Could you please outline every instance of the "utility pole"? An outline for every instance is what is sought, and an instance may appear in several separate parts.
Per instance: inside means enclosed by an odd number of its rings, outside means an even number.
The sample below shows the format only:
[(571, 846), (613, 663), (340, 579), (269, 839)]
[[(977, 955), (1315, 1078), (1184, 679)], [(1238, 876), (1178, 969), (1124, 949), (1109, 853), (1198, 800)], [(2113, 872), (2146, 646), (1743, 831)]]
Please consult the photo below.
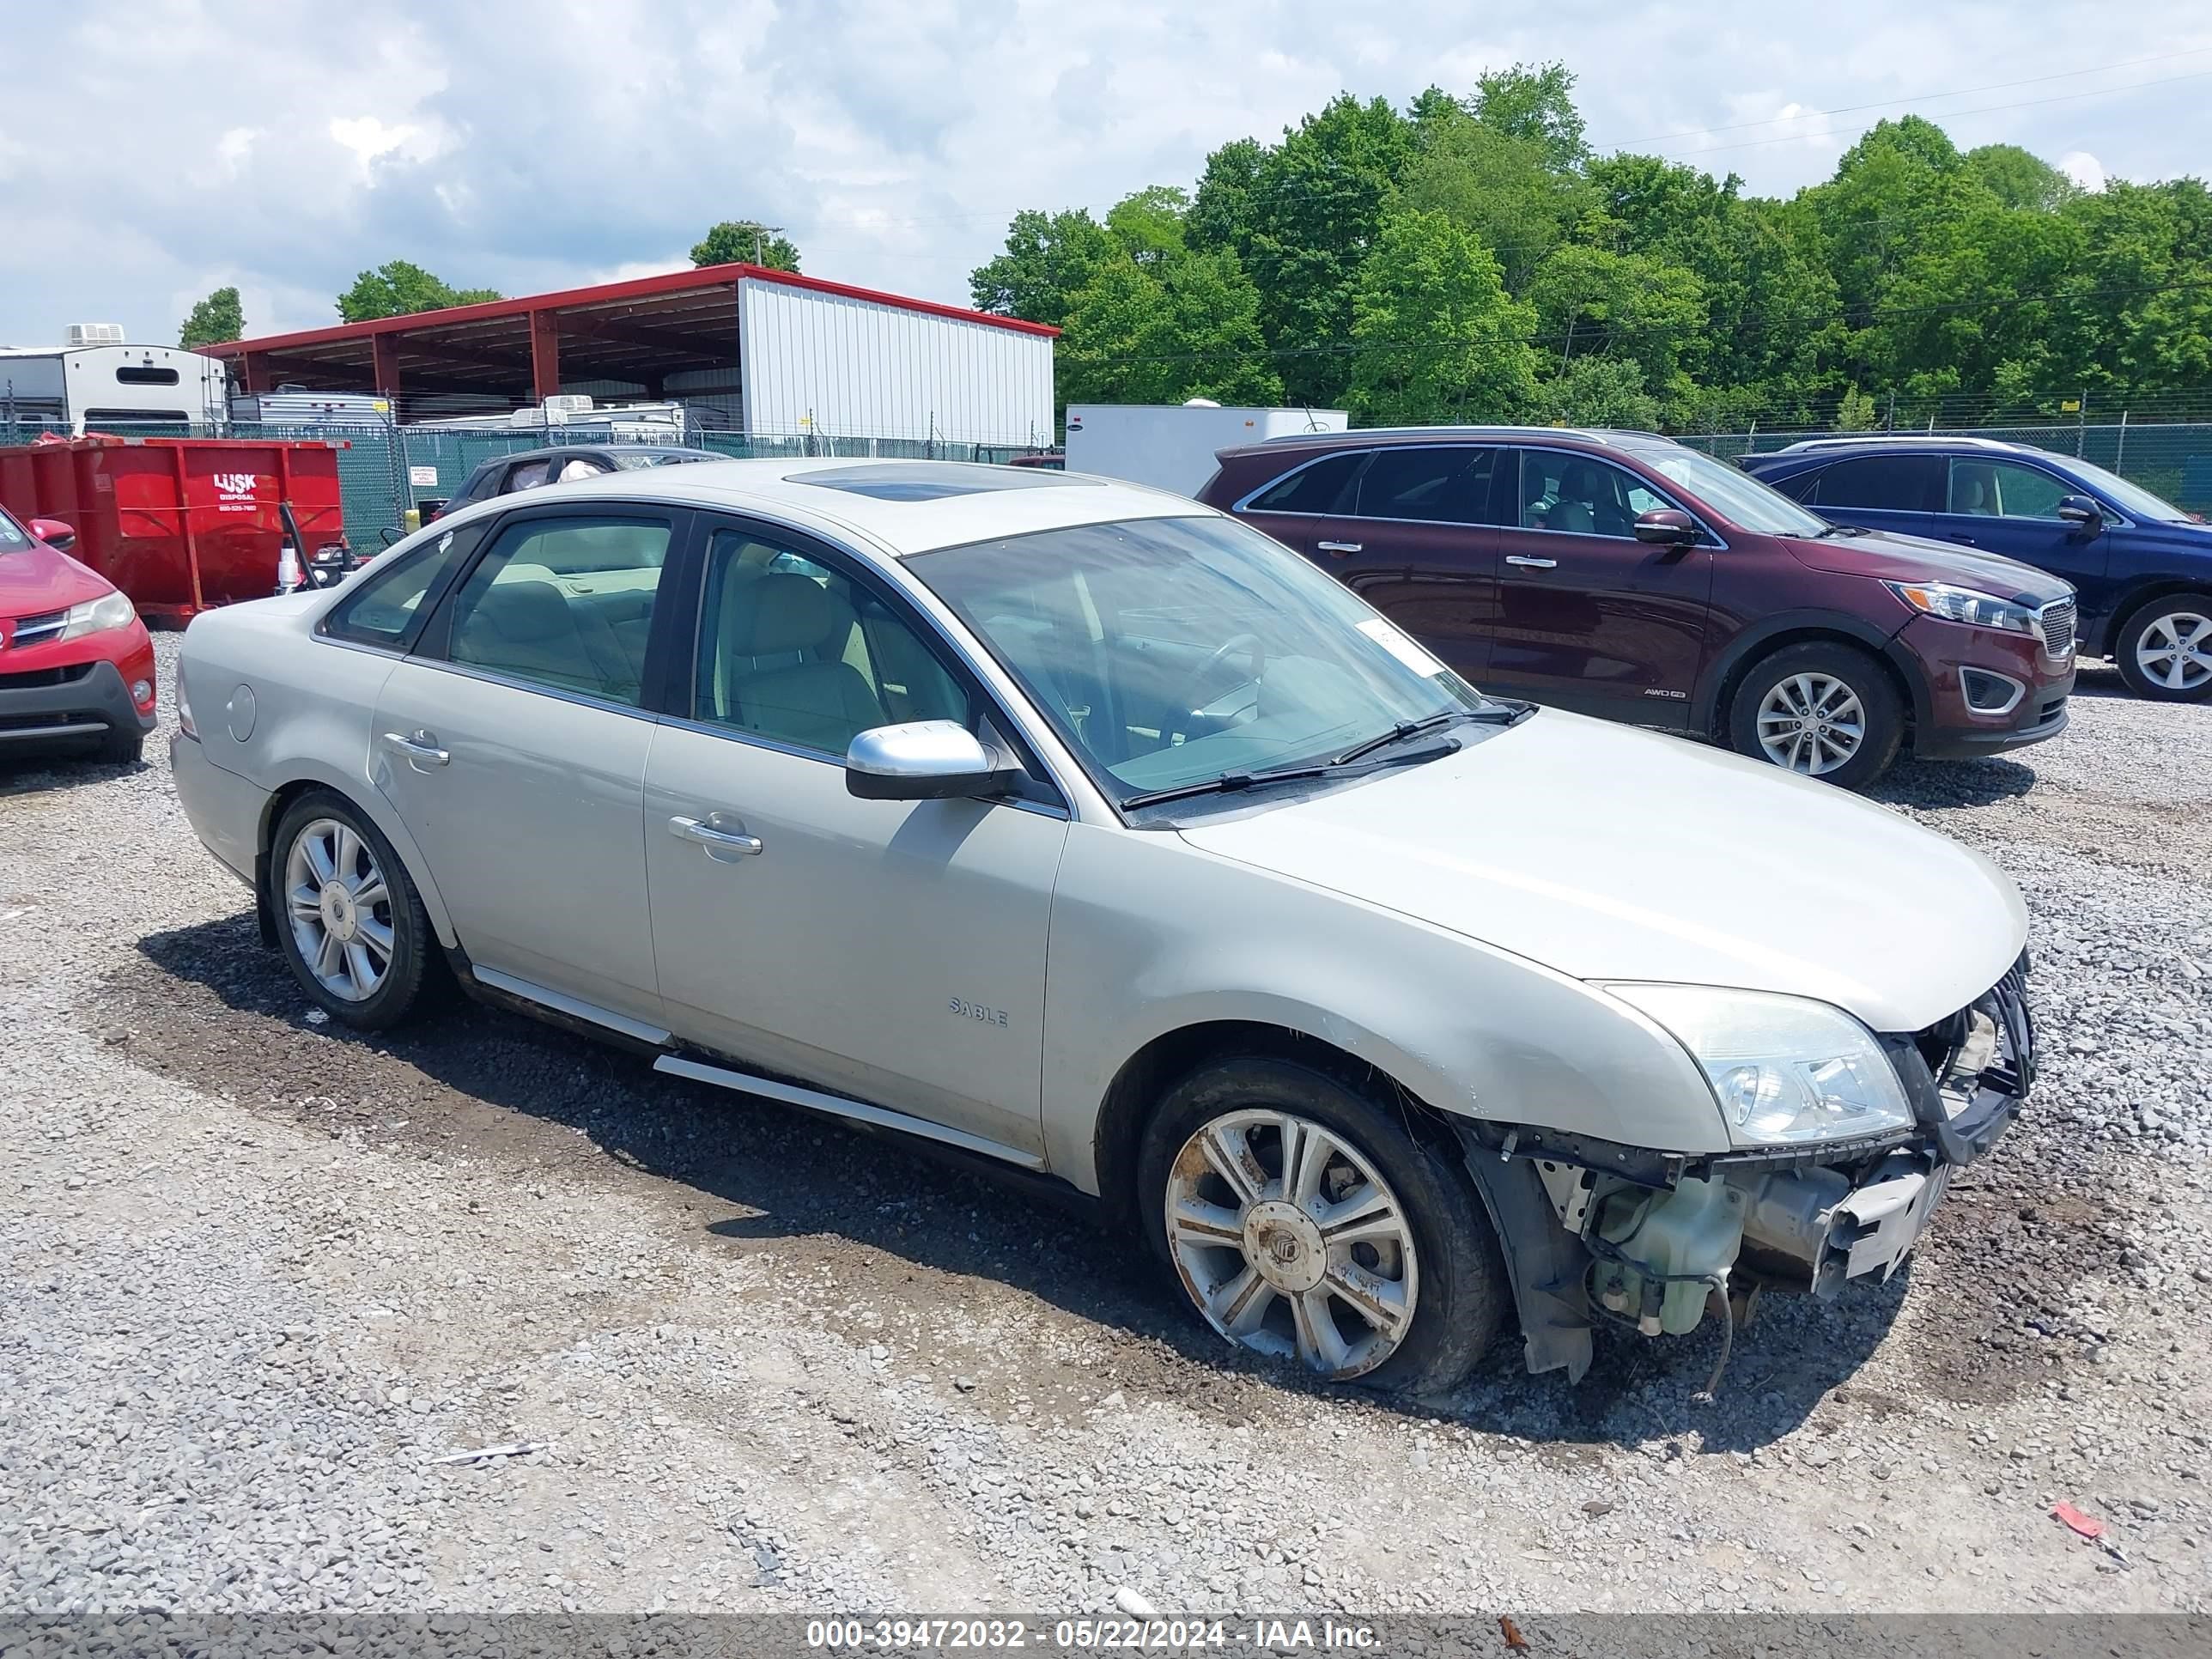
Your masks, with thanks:
[(755, 242), (755, 264), (763, 264), (764, 259), (763, 248), (763, 235), (768, 234), (781, 234), (785, 227), (766, 227), (756, 222), (752, 227)]

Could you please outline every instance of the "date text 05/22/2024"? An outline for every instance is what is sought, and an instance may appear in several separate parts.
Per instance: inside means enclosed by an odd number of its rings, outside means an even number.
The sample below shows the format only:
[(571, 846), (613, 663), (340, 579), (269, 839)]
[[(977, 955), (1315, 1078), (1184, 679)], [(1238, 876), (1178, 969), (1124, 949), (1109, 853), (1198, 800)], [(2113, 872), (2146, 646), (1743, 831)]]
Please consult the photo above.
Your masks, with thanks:
[(1356, 1622), (1296, 1618), (1242, 1620), (1156, 1618), (1071, 1618), (1048, 1622), (1005, 1619), (839, 1619), (809, 1620), (805, 1644), (812, 1649), (872, 1650), (910, 1649), (1014, 1649), (1190, 1650), (1232, 1648), (1275, 1651), (1369, 1650), (1378, 1644), (1372, 1627)]

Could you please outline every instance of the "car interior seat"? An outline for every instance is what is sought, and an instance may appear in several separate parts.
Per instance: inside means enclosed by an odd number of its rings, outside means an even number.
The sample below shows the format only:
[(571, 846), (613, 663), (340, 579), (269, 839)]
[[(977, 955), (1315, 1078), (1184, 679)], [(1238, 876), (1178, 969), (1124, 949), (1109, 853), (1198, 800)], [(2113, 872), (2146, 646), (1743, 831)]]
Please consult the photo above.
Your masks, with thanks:
[(732, 578), (723, 584), (710, 696), (718, 718), (775, 740), (842, 755), (859, 732), (889, 722), (872, 682), (846, 658), (857, 619), (852, 605), (814, 578), (793, 572), (769, 571), (750, 579)]
[(1550, 515), (1550, 528), (1583, 533), (1595, 533), (1597, 529), (1595, 505), (1601, 483), (1595, 467), (1584, 461), (1571, 461), (1562, 469), (1559, 497)]
[(636, 657), (607, 621), (592, 606), (573, 605), (553, 582), (526, 579), (509, 581), (494, 580), (459, 621), (451, 651), (455, 660), (634, 703), (639, 696), (641, 668)]

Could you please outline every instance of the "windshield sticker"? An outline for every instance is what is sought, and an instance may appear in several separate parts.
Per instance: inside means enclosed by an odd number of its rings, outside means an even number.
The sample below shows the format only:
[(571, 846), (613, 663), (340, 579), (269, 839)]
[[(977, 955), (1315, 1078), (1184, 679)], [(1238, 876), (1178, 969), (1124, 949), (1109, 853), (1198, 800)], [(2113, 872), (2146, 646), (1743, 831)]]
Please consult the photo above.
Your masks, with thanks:
[(1439, 677), (1447, 672), (1446, 665), (1388, 620), (1378, 617), (1364, 620), (1358, 623), (1358, 630), (1377, 642), (1405, 666), (1425, 677)]

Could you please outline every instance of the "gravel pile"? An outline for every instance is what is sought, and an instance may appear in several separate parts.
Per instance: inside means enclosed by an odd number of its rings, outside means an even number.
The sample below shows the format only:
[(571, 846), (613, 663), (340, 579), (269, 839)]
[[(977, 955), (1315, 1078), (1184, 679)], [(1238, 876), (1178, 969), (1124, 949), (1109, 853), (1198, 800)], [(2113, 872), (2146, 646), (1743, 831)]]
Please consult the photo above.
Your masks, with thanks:
[[(2068, 735), (2019, 759), (1899, 770), (1882, 798), (1996, 858), (2028, 895), (2046, 1068), (2027, 1121), (1969, 1172), (1909, 1272), (1828, 1306), (1777, 1301), (1741, 1336), (1717, 1402), (1695, 1398), (1714, 1358), (1710, 1334), (1666, 1346), (1607, 1337), (1584, 1384), (1527, 1378), (1503, 1350), (1455, 1396), (1410, 1405), (1325, 1392), (1194, 1330), (1124, 1244), (893, 1140), (653, 1076), (635, 1057), (468, 1006), (373, 1042), (311, 1021), (278, 961), (255, 945), (246, 894), (191, 838), (157, 754), (130, 775), (72, 763), (0, 772), (0, 1036), (8, 1088), (0, 1151), (0, 1611), (854, 1611), (877, 1608), (1112, 1611), (1127, 1595), (1181, 1609), (1890, 1611), (2204, 1609), (2212, 1600), (2212, 714), (2087, 695)], [(2104, 1523), (2093, 1542), (2051, 1517), (2063, 1499)]]

